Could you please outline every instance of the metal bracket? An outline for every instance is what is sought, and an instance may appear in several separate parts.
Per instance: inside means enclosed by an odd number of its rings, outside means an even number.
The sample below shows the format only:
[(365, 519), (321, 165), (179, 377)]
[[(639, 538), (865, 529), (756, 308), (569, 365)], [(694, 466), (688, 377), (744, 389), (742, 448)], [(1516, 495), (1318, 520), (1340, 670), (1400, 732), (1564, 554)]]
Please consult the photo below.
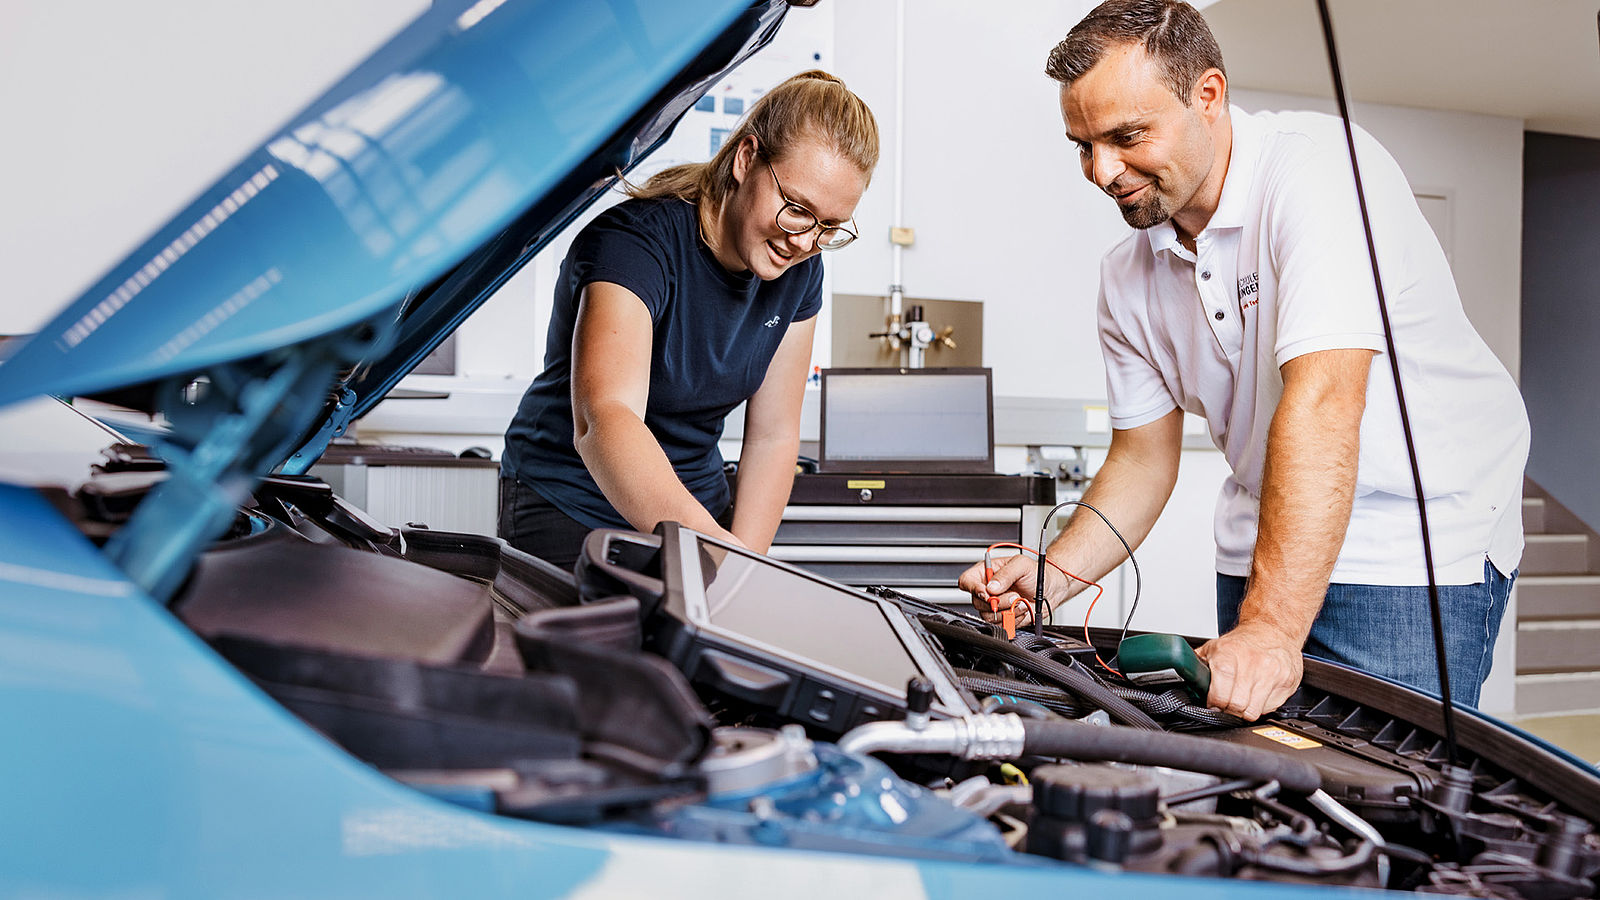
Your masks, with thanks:
[(328, 414), (318, 431), (295, 451), (282, 465), (283, 474), (297, 475), (304, 474), (322, 455), (331, 441), (344, 434), (356, 409), (357, 394), (348, 388), (341, 388), (330, 407), (325, 408)]

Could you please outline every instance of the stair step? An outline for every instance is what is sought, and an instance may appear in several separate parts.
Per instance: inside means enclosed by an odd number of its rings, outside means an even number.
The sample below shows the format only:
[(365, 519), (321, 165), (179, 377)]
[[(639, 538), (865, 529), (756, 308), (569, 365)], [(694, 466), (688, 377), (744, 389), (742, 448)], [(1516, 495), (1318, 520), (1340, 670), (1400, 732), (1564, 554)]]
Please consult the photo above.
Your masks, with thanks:
[(1528, 534), (1521, 564), (1521, 572), (1525, 575), (1543, 575), (1585, 573), (1588, 568), (1588, 536), (1580, 534)]
[(1535, 497), (1524, 497), (1522, 503), (1522, 514), (1524, 529), (1527, 534), (1541, 533), (1545, 530), (1546, 512), (1545, 502), (1543, 498)]
[[(1516, 661), (1518, 674), (1590, 671), (1600, 671), (1600, 618), (1566, 618), (1538, 621), (1519, 621), (1517, 625)], [(1518, 706), (1518, 713), (1526, 712)]]
[(1531, 620), (1600, 617), (1600, 575), (1531, 575), (1519, 577), (1516, 583), (1518, 595), (1517, 607), (1519, 620)]
[(1519, 716), (1582, 712), (1600, 709), (1600, 671), (1588, 671), (1552, 674), (1520, 674), (1515, 677), (1516, 708)]

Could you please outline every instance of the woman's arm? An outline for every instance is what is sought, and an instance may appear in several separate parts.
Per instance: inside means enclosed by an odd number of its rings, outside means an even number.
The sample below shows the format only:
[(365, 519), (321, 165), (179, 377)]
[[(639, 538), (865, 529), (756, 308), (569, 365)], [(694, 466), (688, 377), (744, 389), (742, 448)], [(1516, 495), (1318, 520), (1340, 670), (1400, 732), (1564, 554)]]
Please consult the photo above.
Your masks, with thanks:
[(653, 324), (647, 307), (634, 292), (613, 283), (595, 282), (584, 288), (575, 323), (572, 350), (572, 400), (575, 448), (608, 501), (637, 530), (650, 533), (660, 521), (670, 520), (724, 540), (740, 541), (717, 524), (709, 511), (684, 487), (659, 443), (643, 422), (649, 393)]
[(799, 422), (816, 322), (815, 317), (790, 324), (759, 388), (747, 401), (732, 532), (748, 547), (763, 553), (768, 552), (792, 488), (799, 441)]

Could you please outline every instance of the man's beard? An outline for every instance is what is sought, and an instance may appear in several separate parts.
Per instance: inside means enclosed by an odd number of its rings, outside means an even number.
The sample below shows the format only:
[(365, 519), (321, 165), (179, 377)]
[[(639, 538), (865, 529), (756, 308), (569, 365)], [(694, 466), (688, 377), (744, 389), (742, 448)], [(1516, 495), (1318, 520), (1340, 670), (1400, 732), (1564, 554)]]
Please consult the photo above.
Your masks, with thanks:
[(1119, 209), (1126, 222), (1132, 227), (1142, 230), (1152, 228), (1171, 219), (1171, 213), (1162, 202), (1161, 198), (1151, 189), (1152, 198), (1147, 202), (1130, 204), (1119, 204)]

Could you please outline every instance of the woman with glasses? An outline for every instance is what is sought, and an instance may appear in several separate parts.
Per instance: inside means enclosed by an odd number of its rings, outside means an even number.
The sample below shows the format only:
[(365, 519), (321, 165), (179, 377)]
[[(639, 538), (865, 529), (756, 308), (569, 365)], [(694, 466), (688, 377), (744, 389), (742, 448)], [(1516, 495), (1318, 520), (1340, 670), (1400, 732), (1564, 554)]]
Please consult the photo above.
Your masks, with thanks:
[[(809, 70), (761, 95), (710, 162), (670, 167), (629, 192), (631, 198), (600, 215), (575, 238), (558, 276), (543, 373), (531, 384), (507, 433), (502, 466), (499, 532), (510, 544), (565, 568), (573, 565), (585, 535), (596, 527), (620, 527), (648, 531), (667, 519), (762, 553), (769, 548), (792, 486), (802, 401), (822, 285), (820, 251), (839, 250), (857, 237), (853, 214), (878, 159), (876, 120), (863, 102), (831, 74)], [(727, 413), (747, 400), (737, 497), (731, 497), (717, 445)]]

